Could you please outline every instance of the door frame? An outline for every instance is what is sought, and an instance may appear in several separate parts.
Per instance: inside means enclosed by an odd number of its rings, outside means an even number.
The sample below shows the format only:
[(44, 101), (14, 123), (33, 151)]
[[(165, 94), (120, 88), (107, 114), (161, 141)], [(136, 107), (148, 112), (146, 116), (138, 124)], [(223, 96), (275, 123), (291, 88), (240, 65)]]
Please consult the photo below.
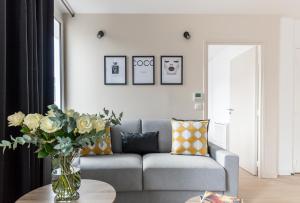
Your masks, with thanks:
[(258, 110), (256, 118), (256, 130), (257, 134), (256, 139), (257, 163), (258, 177), (261, 177), (264, 162), (263, 157), (264, 151), (264, 147), (263, 136), (264, 138), (263, 129), (263, 111), (264, 105), (263, 99), (264, 91), (264, 77), (263, 73), (264, 63), (264, 43), (260, 42), (256, 42), (250, 41), (247, 42), (243, 41), (221, 41), (215, 40), (217, 41), (204, 41), (204, 56), (203, 80), (204, 94), (206, 95), (204, 99), (204, 106), (203, 117), (207, 119), (208, 113), (208, 57), (208, 49), (209, 45), (255, 45), (260, 47), (260, 60), (260, 64), (258, 64), (258, 70), (256, 74), (256, 84), (257, 86), (256, 99)]

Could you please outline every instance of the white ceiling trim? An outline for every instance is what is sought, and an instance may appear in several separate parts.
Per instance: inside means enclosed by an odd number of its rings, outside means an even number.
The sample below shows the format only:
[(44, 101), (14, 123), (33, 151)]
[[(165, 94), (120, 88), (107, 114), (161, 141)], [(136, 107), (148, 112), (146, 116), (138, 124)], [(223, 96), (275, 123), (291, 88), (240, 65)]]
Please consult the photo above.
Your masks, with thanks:
[(138, 14), (142, 13), (149, 14), (200, 14), (215, 14), (258, 15), (280, 15), (296, 17), (300, 17), (300, 0), (68, 0), (68, 1), (76, 13), (129, 13)]

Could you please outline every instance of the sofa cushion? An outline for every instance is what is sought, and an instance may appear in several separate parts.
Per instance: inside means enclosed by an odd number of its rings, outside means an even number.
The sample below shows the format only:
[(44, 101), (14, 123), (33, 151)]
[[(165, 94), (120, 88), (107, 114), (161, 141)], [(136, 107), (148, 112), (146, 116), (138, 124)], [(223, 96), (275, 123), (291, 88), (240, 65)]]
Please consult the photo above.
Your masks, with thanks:
[(136, 133), (141, 133), (141, 120), (129, 120), (127, 121), (122, 121), (122, 124), (117, 126), (112, 127), (111, 130), (112, 147), (112, 151), (115, 153), (121, 153), (122, 151), (122, 144), (121, 131), (125, 132)]
[(122, 149), (123, 153), (135, 153), (143, 155), (143, 154), (152, 153), (157, 153), (159, 152), (158, 145), (158, 132), (135, 133), (122, 132), (121, 131), (122, 139)]
[(173, 119), (171, 122), (172, 126), (172, 154), (196, 155), (208, 156), (208, 152), (207, 135), (208, 130), (209, 120), (189, 120), (185, 121), (181, 120), (177, 120)]
[(154, 120), (142, 120), (142, 132), (154, 132), (159, 131), (159, 151), (162, 152), (171, 152), (172, 140), (172, 131), (171, 120), (167, 119), (158, 119)]
[(178, 155), (172, 155), (168, 153), (159, 153), (155, 154), (148, 154), (143, 157), (143, 186), (144, 190), (165, 190), (206, 191), (226, 191), (226, 183), (225, 172), (224, 168), (220, 165), (214, 160), (208, 157), (200, 156)]
[(102, 138), (94, 144), (90, 146), (83, 147), (80, 151), (81, 156), (94, 155), (109, 155), (113, 154), (112, 151), (111, 142), (111, 138), (110, 127), (107, 127), (105, 130), (105, 134), (103, 138)]
[(142, 191), (142, 156), (135, 154), (114, 154), (112, 155), (92, 156), (82, 157), (80, 158), (81, 166), (81, 174), (82, 178), (89, 179), (93, 179), (102, 181), (106, 182), (110, 184), (118, 191)]

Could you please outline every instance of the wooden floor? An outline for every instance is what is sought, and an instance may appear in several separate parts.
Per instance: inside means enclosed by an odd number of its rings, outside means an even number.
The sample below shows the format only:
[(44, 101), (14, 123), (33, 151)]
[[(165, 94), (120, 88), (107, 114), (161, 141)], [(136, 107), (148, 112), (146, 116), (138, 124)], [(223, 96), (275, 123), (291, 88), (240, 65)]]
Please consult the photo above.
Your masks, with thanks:
[(239, 195), (244, 201), (244, 203), (300, 203), (300, 175), (290, 176), (281, 176), (277, 179), (260, 179), (255, 176), (250, 175), (250, 174), (243, 170), (240, 170), (240, 184)]

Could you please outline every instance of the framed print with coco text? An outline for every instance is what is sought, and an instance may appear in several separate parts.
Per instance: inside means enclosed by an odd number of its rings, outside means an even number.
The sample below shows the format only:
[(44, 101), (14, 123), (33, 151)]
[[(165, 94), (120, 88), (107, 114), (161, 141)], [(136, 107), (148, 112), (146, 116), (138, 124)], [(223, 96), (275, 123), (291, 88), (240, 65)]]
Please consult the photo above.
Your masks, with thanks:
[(155, 83), (155, 57), (153, 56), (133, 56), (132, 59), (132, 71), (133, 85), (154, 85)]
[(127, 83), (127, 75), (126, 56), (104, 56), (104, 84), (107, 85), (126, 85)]
[(161, 84), (164, 85), (182, 85), (183, 83), (183, 56), (161, 56)]

